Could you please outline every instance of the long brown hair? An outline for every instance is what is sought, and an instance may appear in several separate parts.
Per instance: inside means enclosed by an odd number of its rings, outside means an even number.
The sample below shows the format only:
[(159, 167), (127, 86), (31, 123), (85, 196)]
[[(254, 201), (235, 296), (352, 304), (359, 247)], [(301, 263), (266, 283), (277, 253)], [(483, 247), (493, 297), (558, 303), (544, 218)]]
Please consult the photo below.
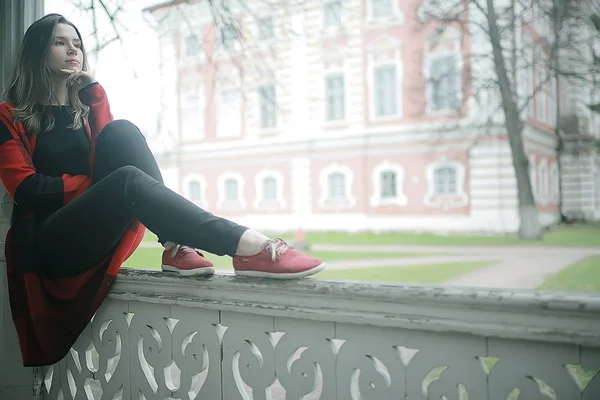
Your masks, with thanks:
[[(54, 28), (60, 23), (72, 26), (75, 30), (81, 43), (81, 50), (83, 57), (82, 70), (87, 71), (87, 59), (80, 32), (75, 25), (59, 14), (48, 14), (35, 22), (28, 28), (22, 41), (17, 61), (7, 90), (5, 94), (5, 99), (13, 104), (12, 116), (15, 122), (19, 122), (23, 124), (28, 135), (36, 135), (41, 132), (51, 130), (54, 126), (55, 121), (52, 113), (52, 100), (58, 101), (52, 90), (51, 73), (46, 64), (49, 52), (52, 45)], [(69, 92), (69, 108), (74, 117), (73, 124), (68, 127), (76, 130), (81, 128), (89, 113), (89, 108), (80, 101), (77, 91), (72, 86)]]

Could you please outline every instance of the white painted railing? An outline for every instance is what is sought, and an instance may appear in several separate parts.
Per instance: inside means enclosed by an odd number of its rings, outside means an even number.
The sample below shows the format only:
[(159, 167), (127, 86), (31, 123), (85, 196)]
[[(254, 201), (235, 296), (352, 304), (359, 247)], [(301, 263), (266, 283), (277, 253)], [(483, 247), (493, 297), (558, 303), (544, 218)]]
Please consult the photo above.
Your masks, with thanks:
[(39, 383), (46, 399), (229, 399), (320, 399), (324, 400), (443, 399), (533, 399), (596, 400), (600, 398), (600, 375), (588, 382), (590, 373), (580, 369), (600, 370), (600, 296), (492, 290), (332, 282), (313, 279), (285, 282), (219, 275), (209, 279), (180, 278), (155, 272), (125, 269), (120, 275), (115, 287), (69, 356), (53, 367), (38, 370)]

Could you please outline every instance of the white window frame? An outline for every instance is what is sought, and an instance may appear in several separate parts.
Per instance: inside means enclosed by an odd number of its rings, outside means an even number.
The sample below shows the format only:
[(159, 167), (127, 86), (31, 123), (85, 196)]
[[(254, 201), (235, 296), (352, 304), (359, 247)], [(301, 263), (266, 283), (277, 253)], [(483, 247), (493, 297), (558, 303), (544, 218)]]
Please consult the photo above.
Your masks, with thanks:
[[(402, 45), (400, 41), (385, 35), (374, 40), (367, 48), (368, 53), (367, 57), (368, 67), (367, 84), (369, 89), (368, 98), (369, 120), (375, 122), (396, 121), (403, 118), (404, 82), (404, 68), (401, 57), (402, 53)], [(375, 109), (375, 81), (374, 74), (376, 67), (391, 66), (392, 65), (396, 67), (397, 90), (397, 110), (396, 114), (387, 116), (376, 116)], [(394, 57), (390, 60), (376, 60), (381, 53), (386, 53), (390, 51), (394, 51)]]
[[(346, 209), (356, 207), (356, 198), (353, 193), (354, 174), (350, 168), (339, 163), (332, 163), (321, 170), (319, 177), (321, 193), (318, 203), (322, 209)], [(334, 199), (329, 198), (328, 181), (328, 176), (333, 173), (340, 173), (345, 176), (346, 190), (346, 198), (342, 200)]]
[(373, 15), (373, 0), (366, 0), (367, 4), (367, 22), (370, 24), (376, 24), (380, 25), (382, 23), (389, 22), (393, 22), (401, 24), (405, 23), (404, 22), (404, 16), (400, 9), (398, 5), (398, 0), (388, 0), (391, 2), (392, 10), (391, 14), (387, 16), (379, 16), (377, 17)]
[[(346, 73), (345, 68), (324, 68), (322, 83), (322, 93), (324, 93), (324, 99), (323, 118), (326, 125), (336, 125), (345, 123), (347, 119), (349, 102), (348, 99), (348, 90), (349, 88), (347, 80), (348, 76)], [(343, 101), (344, 113), (342, 119), (329, 120), (327, 117), (328, 109), (327, 92), (327, 88), (326, 81), (328, 77), (333, 76), (337, 76), (341, 75), (343, 79)]]
[(550, 199), (556, 203), (560, 202), (560, 178), (558, 166), (557, 162), (553, 162), (550, 168), (549, 181), (550, 179)]
[[(465, 190), (465, 180), (466, 170), (464, 165), (462, 162), (455, 160), (450, 160), (446, 158), (444, 158), (429, 164), (426, 168), (425, 172), (427, 183), (427, 192), (424, 198), (424, 205), (429, 208), (453, 209), (460, 208), (467, 206), (469, 198)], [(439, 168), (443, 168), (444, 167), (455, 168), (456, 172), (457, 186), (457, 194), (450, 196), (440, 196), (435, 193), (435, 171)]]
[[(284, 198), (284, 180), (283, 175), (279, 171), (272, 169), (263, 169), (255, 175), (255, 187), (256, 193), (253, 205), (255, 209), (267, 210), (278, 209), (282, 209), (286, 207), (286, 202)], [(268, 178), (269, 177), (274, 178), (276, 183), (276, 199), (267, 203), (263, 196), (264, 195), (263, 188), (263, 179)]]
[[(185, 198), (191, 201), (195, 204), (203, 208), (208, 208), (208, 201), (206, 196), (207, 182), (204, 176), (197, 174), (189, 174), (184, 177), (182, 182), (183, 186), (183, 192)], [(192, 200), (191, 196), (191, 192), (189, 188), (189, 184), (193, 181), (200, 183), (201, 189), (201, 197), (199, 201)]]
[[(464, 66), (464, 61), (462, 56), (461, 37), (460, 32), (450, 28), (446, 28), (445, 34), (450, 36), (441, 40), (451, 40), (454, 51), (449, 51), (441, 44), (442, 48), (432, 52), (432, 36), (428, 37), (425, 42), (424, 51), (423, 73), (426, 85), (425, 95), (426, 99), (426, 113), (430, 116), (454, 115), (459, 114), (463, 104), (463, 86), (462, 73)], [(431, 73), (432, 61), (439, 58), (447, 57), (449, 56), (455, 57), (456, 61), (457, 75), (456, 79), (457, 83), (457, 97), (458, 109), (446, 108), (441, 108), (434, 111), (433, 102), (433, 86), (431, 82)]]
[[(242, 136), (243, 126), (243, 110), (244, 106), (243, 101), (243, 93), (240, 87), (233, 86), (227, 85), (217, 85), (215, 106), (216, 126), (216, 134), (217, 138), (238, 138)], [(237, 91), (239, 94), (239, 125), (238, 130), (231, 133), (226, 132), (222, 130), (222, 126), (219, 122), (221, 109), (225, 106), (222, 101), (222, 94), (227, 91)]]
[[(374, 207), (394, 206), (401, 207), (408, 205), (408, 199), (404, 192), (404, 187), (405, 175), (404, 168), (399, 164), (385, 160), (379, 164), (373, 169), (372, 174), (373, 187), (374, 191), (370, 199), (370, 205)], [(386, 171), (391, 171), (395, 173), (396, 197), (392, 198), (383, 198), (381, 195), (381, 173)]]
[[(217, 182), (217, 186), (218, 196), (217, 209), (221, 210), (232, 211), (237, 211), (242, 210), (246, 208), (246, 204), (244, 196), (244, 179), (241, 173), (233, 172), (226, 172), (219, 175)], [(237, 181), (238, 185), (238, 199), (236, 200), (237, 204), (235, 205), (231, 204), (232, 200), (226, 200), (226, 195), (225, 182), (230, 179), (233, 179)]]
[(547, 204), (550, 197), (550, 185), (548, 164), (546, 158), (542, 158), (538, 164), (537, 169), (538, 169), (539, 197), (540, 203)]

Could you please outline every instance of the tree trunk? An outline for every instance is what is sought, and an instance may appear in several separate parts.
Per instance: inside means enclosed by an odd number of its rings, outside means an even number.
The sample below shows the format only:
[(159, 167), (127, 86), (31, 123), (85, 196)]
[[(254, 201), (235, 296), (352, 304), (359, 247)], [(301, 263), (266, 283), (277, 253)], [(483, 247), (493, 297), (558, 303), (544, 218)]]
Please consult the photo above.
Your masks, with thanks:
[(487, 0), (487, 17), (489, 28), (489, 34), (492, 47), (495, 67), (502, 99), (503, 108), (505, 115), (507, 132), (511, 149), (513, 165), (517, 181), (519, 217), (520, 218), (519, 235), (521, 239), (536, 240), (542, 239), (542, 229), (540, 224), (536, 205), (532, 190), (529, 172), (529, 160), (525, 153), (522, 135), (523, 125), (520, 119), (518, 109), (506, 68), (496, 16), (494, 5), (494, 0)]

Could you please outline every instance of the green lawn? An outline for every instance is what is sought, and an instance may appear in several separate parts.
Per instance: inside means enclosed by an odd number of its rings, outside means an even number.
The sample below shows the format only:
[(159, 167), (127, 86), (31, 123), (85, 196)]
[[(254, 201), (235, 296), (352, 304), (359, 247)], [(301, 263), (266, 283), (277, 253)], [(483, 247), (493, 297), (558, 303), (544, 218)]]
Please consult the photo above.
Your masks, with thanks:
[(487, 246), (510, 245), (561, 246), (569, 246), (600, 247), (600, 224), (558, 226), (545, 233), (543, 241), (521, 241), (515, 236), (448, 235), (421, 234), (396, 232), (392, 233), (358, 233), (354, 234), (342, 232), (306, 232), (306, 240), (312, 244), (391, 244), (437, 246)]
[(600, 293), (600, 256), (593, 256), (578, 262), (554, 275), (541, 285), (538, 289), (565, 291), (572, 291), (585, 292)]
[[(422, 253), (390, 252), (363, 252), (359, 251), (353, 252), (320, 252), (316, 251), (307, 253), (322, 260), (329, 261), (388, 258), (415, 257), (434, 254)], [(160, 268), (161, 260), (162, 248), (149, 248), (139, 247), (132, 256), (123, 265), (134, 268)], [(203, 252), (206, 258), (212, 261), (216, 268), (231, 268), (232, 264), (230, 256), (219, 256), (209, 253)], [(440, 255), (438, 252), (434, 255)]]
[(419, 284), (435, 284), (444, 282), (454, 277), (462, 275), (477, 269), (491, 265), (496, 261), (490, 261), (488, 262), (473, 262), (451, 263), (423, 265), (392, 267), (378, 267), (359, 269), (337, 270), (325, 270), (312, 278), (319, 279), (351, 280), (366, 281), (382, 281), (399, 282)]
[[(543, 241), (521, 241), (515, 236), (452, 235), (440, 235), (396, 232), (379, 234), (370, 232), (353, 233), (341, 232), (306, 232), (306, 239), (311, 244), (335, 244), (352, 245), (361, 244), (365, 245), (376, 244), (416, 245), (431, 246), (488, 246), (511, 245), (558, 246), (567, 246), (600, 247), (600, 224), (574, 224), (554, 227), (545, 234)], [(270, 236), (281, 237), (286, 240), (291, 241), (293, 237), (293, 232), (283, 234), (270, 234)], [(156, 237), (150, 232), (144, 240), (156, 241)]]

